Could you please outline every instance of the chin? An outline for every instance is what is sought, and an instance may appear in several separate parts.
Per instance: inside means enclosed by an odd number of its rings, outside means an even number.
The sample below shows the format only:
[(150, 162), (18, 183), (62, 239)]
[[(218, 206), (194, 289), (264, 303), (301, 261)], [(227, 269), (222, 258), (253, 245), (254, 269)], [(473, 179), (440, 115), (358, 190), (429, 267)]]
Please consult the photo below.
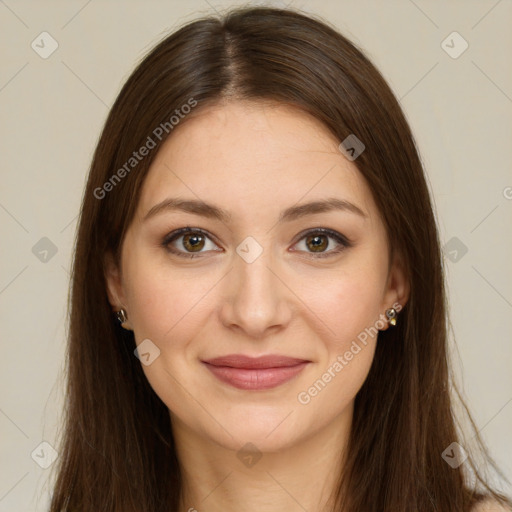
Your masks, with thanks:
[[(302, 430), (309, 423), (302, 418), (298, 421), (297, 412), (292, 406), (276, 408), (257, 406), (247, 406), (242, 407), (237, 411), (231, 409), (228, 415), (224, 414), (219, 418), (223, 427), (210, 432), (216, 442), (229, 449), (237, 451), (249, 442), (262, 452), (276, 452), (288, 448), (294, 444), (300, 442), (301, 438), (308, 434)], [(220, 430), (222, 435), (218, 436)]]
[(215, 439), (213, 440), (224, 447), (224, 448), (235, 451), (237, 455), (241, 452), (249, 451), (250, 452), (254, 450), (261, 453), (276, 453), (290, 448), (301, 441), (300, 432), (292, 432), (285, 428), (281, 433), (274, 432), (269, 435), (270, 430), (266, 429), (250, 428), (236, 430), (231, 430), (234, 439), (229, 436), (223, 436), (222, 439)]

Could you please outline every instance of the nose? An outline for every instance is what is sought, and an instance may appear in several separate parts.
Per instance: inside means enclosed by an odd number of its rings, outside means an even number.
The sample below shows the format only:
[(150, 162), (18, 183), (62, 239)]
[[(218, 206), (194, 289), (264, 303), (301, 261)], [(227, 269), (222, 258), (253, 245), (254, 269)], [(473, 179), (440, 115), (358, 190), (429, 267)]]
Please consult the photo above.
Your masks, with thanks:
[(269, 250), (264, 249), (261, 255), (253, 262), (249, 263), (235, 253), (233, 267), (226, 277), (224, 285), (226, 288), (223, 294), (225, 298), (220, 311), (221, 322), (225, 327), (243, 332), (246, 336), (255, 339), (262, 339), (271, 332), (276, 332), (286, 327), (290, 321), (292, 314), (292, 300), (293, 294), (288, 287), (284, 273), (276, 263)]

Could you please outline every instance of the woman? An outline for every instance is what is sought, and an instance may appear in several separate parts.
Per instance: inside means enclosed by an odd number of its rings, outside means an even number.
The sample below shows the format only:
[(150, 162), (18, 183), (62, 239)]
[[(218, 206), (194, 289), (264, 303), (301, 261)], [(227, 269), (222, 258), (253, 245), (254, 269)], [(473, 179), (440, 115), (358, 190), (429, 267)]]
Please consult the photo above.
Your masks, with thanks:
[(446, 344), (446, 304), (438, 236), (424, 174), (411, 132), (396, 99), (378, 71), (351, 42), (324, 23), (290, 10), (251, 8), (232, 11), (222, 19), (209, 18), (190, 23), (158, 44), (131, 75), (113, 106), (96, 149), (82, 205), (73, 272), (70, 318), (67, 420), (51, 511), (274, 511), (441, 511), (508, 510), (511, 501), (490, 487), (462, 445), (453, 418)]

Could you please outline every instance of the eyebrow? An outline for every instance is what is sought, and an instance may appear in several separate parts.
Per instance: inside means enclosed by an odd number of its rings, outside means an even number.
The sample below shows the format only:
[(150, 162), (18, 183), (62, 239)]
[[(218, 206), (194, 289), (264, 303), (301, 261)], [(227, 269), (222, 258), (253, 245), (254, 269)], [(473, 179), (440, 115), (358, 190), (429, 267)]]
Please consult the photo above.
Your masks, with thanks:
[[(198, 200), (172, 198), (168, 198), (153, 206), (143, 217), (143, 222), (163, 212), (172, 211), (182, 211), (195, 214), (209, 218), (215, 219), (227, 224), (231, 221), (232, 215), (227, 211), (214, 205)], [(292, 221), (308, 215), (332, 211), (344, 211), (358, 215), (364, 218), (368, 217), (358, 206), (346, 200), (335, 198), (327, 198), (329, 199), (314, 201), (299, 205), (292, 206), (281, 212), (278, 222)]]

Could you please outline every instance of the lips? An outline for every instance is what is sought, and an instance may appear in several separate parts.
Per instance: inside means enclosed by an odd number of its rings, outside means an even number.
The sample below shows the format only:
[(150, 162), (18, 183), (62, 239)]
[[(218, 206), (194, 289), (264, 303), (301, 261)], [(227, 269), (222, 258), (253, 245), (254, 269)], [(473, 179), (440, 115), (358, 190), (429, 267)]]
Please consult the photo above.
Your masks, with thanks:
[(255, 358), (239, 354), (234, 354), (202, 361), (205, 366), (221, 381), (239, 389), (250, 390), (257, 390), (274, 388), (290, 380), (301, 372), (311, 361), (279, 355), (268, 355)]
[(277, 355), (271, 355), (256, 357), (256, 358), (243, 355), (235, 354), (203, 361), (206, 363), (216, 366), (223, 366), (235, 368), (248, 369), (276, 368), (293, 366), (307, 361), (303, 359), (300, 359)]

